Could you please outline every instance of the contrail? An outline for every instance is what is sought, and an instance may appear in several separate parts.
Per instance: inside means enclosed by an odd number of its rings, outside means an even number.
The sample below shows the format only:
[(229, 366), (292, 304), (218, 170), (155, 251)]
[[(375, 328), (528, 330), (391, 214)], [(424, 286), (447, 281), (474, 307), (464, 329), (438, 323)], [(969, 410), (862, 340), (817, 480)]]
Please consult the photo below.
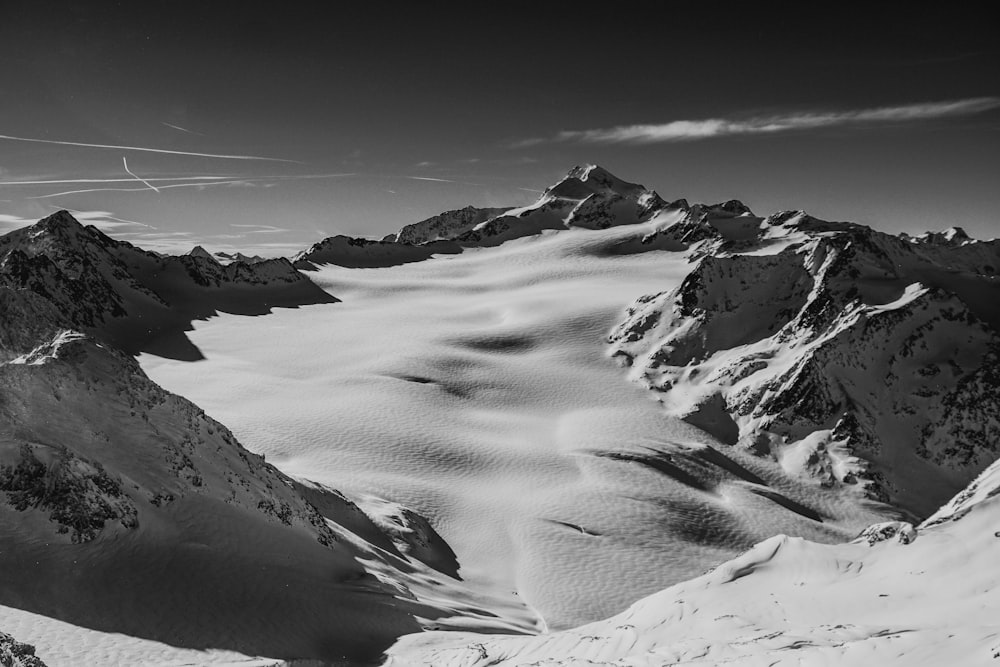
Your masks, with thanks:
[[(92, 188), (78, 190), (61, 192), (29, 197), (25, 197), (25, 199), (43, 199), (67, 195), (100, 192), (133, 192), (148, 191), (148, 188)], [(160, 185), (159, 190), (174, 188), (189, 187), (205, 187), (217, 185), (222, 185), (238, 183), (245, 183), (248, 179), (237, 179), (239, 180), (216, 181), (197, 183), (185, 183), (165, 185)]]
[(151, 189), (158, 193), (160, 192), (160, 190), (131, 171), (130, 171), (128, 167), (126, 158), (123, 155), (123, 163), (124, 169), (127, 173), (146, 185)]
[[(131, 182), (135, 179), (129, 178), (110, 178), (108, 179), (63, 179), (47, 180), (25, 181), (8, 181), (0, 182), (0, 186), (15, 186), (22, 185), (29, 186), (38, 185), (71, 184), (110, 183), (116, 183)], [(221, 180), (230, 180), (238, 177), (234, 176), (191, 176), (189, 177), (155, 177), (143, 180), (154, 182), (185, 181), (202, 180), (210, 181)]]
[[(246, 178), (230, 177), (209, 177), (205, 176), (185, 178), (155, 178), (149, 180), (158, 181), (213, 179), (195, 183), (190, 182), (164, 185), (158, 186), (157, 191), (173, 188), (190, 187), (204, 187), (216, 185), (224, 185), (266, 181), (285, 180), (307, 180), (348, 177), (358, 175), (353, 173), (333, 174), (272, 176), (250, 177)], [(53, 193), (25, 198), (26, 199), (43, 199), (67, 195), (100, 192), (131, 192), (146, 191), (150, 188), (90, 188), (84, 189)], [(134, 179), (77, 179), (63, 182), (68, 183), (81, 182), (79, 183), (103, 183), (134, 182)], [(52, 181), (53, 185), (62, 181)], [(11, 184), (22, 184), (17, 181)], [(42, 185), (47, 182), (37, 182)]]
[(0, 139), (5, 140), (58, 145), (120, 150), (126, 150), (164, 154), (223, 159), (261, 161), (303, 164), (301, 161), (259, 156), (215, 154), (130, 146), (97, 144), (78, 142), (51, 140), (10, 136), (0, 134)]
[(452, 183), (456, 183), (456, 181), (445, 179), (428, 177), (408, 176), (404, 176), (404, 178), (415, 180), (428, 181), (437, 182)]
[(161, 124), (173, 129), (184, 132), (190, 134), (199, 136), (203, 136), (201, 134), (184, 128), (170, 123), (165, 122), (161, 122)]

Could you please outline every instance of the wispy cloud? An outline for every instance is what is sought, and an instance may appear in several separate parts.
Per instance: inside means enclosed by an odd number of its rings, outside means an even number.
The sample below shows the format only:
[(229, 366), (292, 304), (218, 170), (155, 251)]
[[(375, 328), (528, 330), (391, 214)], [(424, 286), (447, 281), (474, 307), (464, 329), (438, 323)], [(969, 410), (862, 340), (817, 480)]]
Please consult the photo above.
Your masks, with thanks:
[(231, 227), (247, 229), (247, 233), (279, 233), (291, 231), (291, 230), (268, 225), (250, 224), (230, 224)]
[(164, 154), (234, 160), (265, 161), (302, 164), (295, 160), (261, 156), (205, 153), (133, 146), (99, 144), (80, 142), (19, 137), (0, 134), (0, 140), (70, 146), (103, 149), (123, 150)]
[(982, 97), (970, 99), (837, 111), (801, 112), (735, 119), (715, 118), (696, 120), (676, 120), (663, 123), (620, 126), (610, 128), (560, 132), (553, 137), (545, 139), (529, 139), (514, 143), (513, 147), (525, 147), (549, 142), (626, 143), (640, 144), (689, 141), (737, 135), (767, 134), (842, 126), (888, 123), (902, 123), (970, 115), (1000, 108), (1000, 97)]
[(119, 231), (125, 228), (132, 228), (137, 227), (147, 229), (156, 229), (154, 226), (140, 222), (121, 218), (114, 215), (110, 211), (94, 210), (84, 210), (66, 209), (80, 222), (86, 224), (90, 224), (103, 230), (112, 230)]
[(10, 214), (4, 214), (0, 213), (0, 227), (6, 231), (8, 231), (33, 224), (37, 221)]

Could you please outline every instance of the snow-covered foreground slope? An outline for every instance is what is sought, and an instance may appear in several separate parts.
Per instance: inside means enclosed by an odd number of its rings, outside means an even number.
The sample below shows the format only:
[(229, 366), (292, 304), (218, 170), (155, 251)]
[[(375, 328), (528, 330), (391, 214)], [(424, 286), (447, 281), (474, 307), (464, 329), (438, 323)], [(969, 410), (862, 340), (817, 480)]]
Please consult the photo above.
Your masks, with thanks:
[(816, 481), (790, 479), (777, 463), (726, 445), (664, 412), (648, 393), (624, 380), (622, 370), (608, 357), (603, 341), (629, 301), (665, 284), (678, 284), (691, 267), (683, 254), (659, 252), (623, 254), (615, 250), (677, 220), (679, 214), (670, 211), (646, 223), (543, 234), (415, 264), (377, 269), (323, 267), (309, 275), (343, 303), (281, 311), (252, 321), (225, 315), (197, 324), (190, 336), (207, 359), (190, 365), (145, 355), (140, 362), (156, 381), (192, 399), (233, 430), (242, 441), (289, 474), (330, 485), (356, 498), (369, 493), (398, 502), (426, 517), (457, 554), (459, 574), (474, 593), (509, 602), (496, 612), (522, 628), (559, 628), (607, 617), (643, 596), (693, 576), (779, 531), (829, 542), (843, 541), (883, 515), (885, 509), (822, 488)]
[(324, 494), (321, 513), (290, 479), (241, 446), (225, 428), (187, 400), (168, 393), (147, 379), (132, 358), (75, 333), (64, 333), (26, 355), (0, 365), (0, 513), (0, 599), (4, 605), (103, 632), (113, 632), (194, 649), (222, 648), (250, 655), (307, 658), (372, 658), (403, 629), (418, 630), (416, 618), (439, 617), (440, 610), (416, 602), (403, 586), (372, 575), (357, 558), (395, 558), (402, 568), (407, 562), (357, 507), (333, 493)]
[(892, 538), (871, 544), (863, 540), (837, 545), (823, 545), (782, 535), (773, 537), (705, 575), (643, 599), (618, 616), (570, 630), (534, 637), (513, 637), (428, 633), (406, 637), (390, 650), (390, 667), (517, 665), (611, 665), (635, 667), (669, 665), (738, 665), (776, 667), (805, 665), (994, 666), (1000, 658), (1000, 573), (996, 566), (1000, 548), (1000, 464), (996, 464), (979, 479), (973, 492), (960, 496), (938, 516), (919, 528), (917, 540), (908, 543)]

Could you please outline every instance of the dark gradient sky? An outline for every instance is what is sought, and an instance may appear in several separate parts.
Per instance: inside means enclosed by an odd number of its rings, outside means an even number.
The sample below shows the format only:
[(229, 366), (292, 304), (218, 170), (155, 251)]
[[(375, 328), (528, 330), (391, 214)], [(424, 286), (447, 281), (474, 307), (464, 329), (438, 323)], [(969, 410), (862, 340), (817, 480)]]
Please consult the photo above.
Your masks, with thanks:
[[(1000, 55), (995, 24), (975, 10), (948, 7), (924, 14), (905, 4), (822, 12), (811, 6), (755, 3), (739, 10), (718, 2), (606, 4), (600, 11), (569, 3), (362, 4), (315, 10), (319, 3), (263, 3), (241, 2), (51, 3), (0, 1), (0, 136), (282, 159), (294, 162), (240, 160), (0, 140), (0, 230), (65, 207), (147, 247), (204, 242), (211, 250), (254, 246), (283, 253), (331, 234), (380, 235), (437, 212), (466, 205), (524, 205), (576, 163), (597, 162), (624, 178), (655, 188), (663, 197), (702, 201), (741, 198), (760, 214), (799, 207), (821, 217), (859, 221), (889, 231), (920, 231), (958, 225), (980, 238), (1000, 235)], [(806, 113), (843, 113), (965, 100), (981, 102), (951, 115), (919, 110), (908, 120), (867, 117), (806, 128), (663, 142), (588, 142), (579, 137), (554, 140), (560, 132), (711, 119), (799, 118)], [(133, 172), (161, 189), (158, 193), (140, 182), (11, 184), (34, 180), (127, 179), (122, 157)], [(227, 177), (216, 182), (152, 178)], [(48, 196), (87, 188), (104, 191)]]

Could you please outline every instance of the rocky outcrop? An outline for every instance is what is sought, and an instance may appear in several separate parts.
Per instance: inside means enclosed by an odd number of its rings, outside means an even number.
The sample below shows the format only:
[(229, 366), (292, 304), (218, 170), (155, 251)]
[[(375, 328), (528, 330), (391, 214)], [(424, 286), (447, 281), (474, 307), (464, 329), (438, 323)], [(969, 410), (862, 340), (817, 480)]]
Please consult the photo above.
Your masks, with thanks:
[(863, 530), (855, 541), (867, 543), (870, 547), (878, 543), (893, 539), (902, 544), (909, 544), (916, 540), (918, 535), (917, 529), (909, 522), (890, 521), (874, 524)]
[(413, 245), (417, 245), (435, 241), (452, 239), (470, 230), (476, 226), (507, 211), (510, 207), (502, 208), (481, 208), (469, 206), (460, 209), (447, 211), (418, 222), (405, 226), (395, 233), (389, 235), (381, 240), (385, 241)]
[(277, 306), (287, 307), (336, 301), (282, 258), (250, 263), (236, 261), (223, 266), (205, 252), (178, 256), (162, 256), (110, 238), (94, 227), (83, 227), (68, 212), (60, 211), (32, 226), (16, 230), (0, 238), (0, 298), (9, 312), (21, 315), (0, 325), (0, 358), (24, 353), (42, 337), (50, 337), (60, 328), (83, 330), (131, 353), (154, 351), (164, 356), (193, 359), (201, 356), (184, 335), (192, 320), (214, 315), (218, 310), (241, 314), (262, 314)]
[(369, 268), (394, 266), (426, 260), (436, 254), (452, 254), (461, 252), (462, 248), (454, 243), (446, 241), (433, 241), (416, 245), (405, 242), (389, 241), (381, 241), (337, 235), (326, 239), (297, 254), (292, 260), (294, 267), (300, 270), (315, 270), (319, 264), (331, 264), (348, 268)]
[(639, 298), (609, 337), (613, 355), (632, 367), (631, 377), (659, 393), (667, 410), (731, 443), (738, 443), (780, 461), (789, 472), (814, 477), (826, 485), (852, 485), (917, 516), (926, 516), (995, 459), (1000, 450), (999, 337), (996, 328), (1000, 285), (987, 268), (996, 247), (990, 244), (945, 245), (890, 236), (850, 223), (825, 223), (795, 211), (769, 217), (760, 227), (760, 235), (735, 242), (712, 236), (716, 254), (703, 257), (676, 290)]
[(45, 663), (35, 655), (35, 647), (31, 645), (17, 641), (16, 639), (6, 633), (0, 632), (0, 666), (5, 667), (46, 667)]

